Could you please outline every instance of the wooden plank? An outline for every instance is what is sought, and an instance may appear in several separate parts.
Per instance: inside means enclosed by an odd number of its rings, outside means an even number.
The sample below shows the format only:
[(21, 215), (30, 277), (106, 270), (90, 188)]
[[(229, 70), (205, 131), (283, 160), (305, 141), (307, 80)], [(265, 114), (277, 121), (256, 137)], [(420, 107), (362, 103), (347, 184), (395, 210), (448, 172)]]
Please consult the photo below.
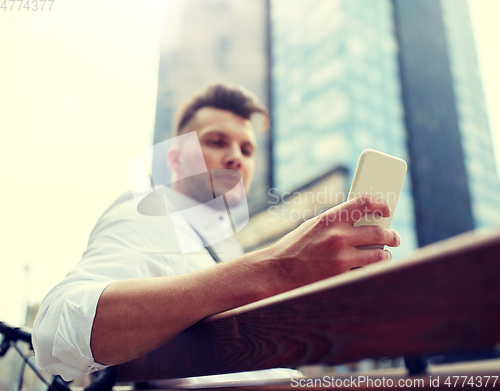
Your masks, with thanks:
[(500, 231), (484, 233), (469, 233), (423, 248), (406, 260), (395, 264), (369, 271), (358, 270), (328, 279), (205, 319), (186, 330), (158, 349), (140, 358), (116, 367), (120, 381), (131, 381), (199, 376), (280, 367), (294, 367), (311, 364), (336, 364), (372, 357), (396, 356), (410, 354), (453, 351), (491, 346), (500, 342)]

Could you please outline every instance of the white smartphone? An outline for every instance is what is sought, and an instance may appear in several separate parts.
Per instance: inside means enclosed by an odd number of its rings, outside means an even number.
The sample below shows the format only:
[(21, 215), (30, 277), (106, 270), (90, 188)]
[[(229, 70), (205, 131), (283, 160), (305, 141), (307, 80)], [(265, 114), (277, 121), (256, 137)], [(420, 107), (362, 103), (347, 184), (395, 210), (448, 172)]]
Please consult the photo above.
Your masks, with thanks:
[[(389, 229), (395, 212), (397, 203), (407, 170), (407, 164), (403, 159), (371, 149), (366, 149), (361, 153), (348, 196), (348, 200), (365, 195), (371, 195), (376, 198), (382, 198), (386, 201), (393, 212), (391, 216), (384, 218), (376, 214), (372, 214), (366, 215), (357, 221), (353, 226), (376, 225)], [(384, 248), (383, 244), (358, 247), (366, 249)]]

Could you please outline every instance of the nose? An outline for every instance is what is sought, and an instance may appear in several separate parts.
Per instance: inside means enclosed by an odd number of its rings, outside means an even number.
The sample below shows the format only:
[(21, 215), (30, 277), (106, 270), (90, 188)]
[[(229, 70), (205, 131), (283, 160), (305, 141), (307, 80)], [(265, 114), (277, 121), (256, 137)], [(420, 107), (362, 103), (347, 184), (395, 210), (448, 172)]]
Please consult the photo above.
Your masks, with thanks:
[(228, 169), (239, 170), (242, 164), (242, 157), (241, 150), (239, 144), (234, 143), (236, 144), (232, 144), (227, 153), (224, 157), (224, 159), (223, 163), (224, 167)]

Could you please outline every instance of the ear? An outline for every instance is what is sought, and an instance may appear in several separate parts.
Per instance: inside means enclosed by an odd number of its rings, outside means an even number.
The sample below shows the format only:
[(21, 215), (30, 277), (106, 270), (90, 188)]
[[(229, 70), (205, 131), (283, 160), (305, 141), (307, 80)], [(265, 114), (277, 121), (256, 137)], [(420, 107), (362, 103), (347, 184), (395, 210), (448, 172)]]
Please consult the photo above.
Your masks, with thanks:
[(173, 173), (177, 175), (179, 171), (180, 166), (179, 155), (180, 157), (179, 149), (178, 145), (172, 145), (167, 152), (167, 156), (166, 157), (168, 166), (169, 166)]

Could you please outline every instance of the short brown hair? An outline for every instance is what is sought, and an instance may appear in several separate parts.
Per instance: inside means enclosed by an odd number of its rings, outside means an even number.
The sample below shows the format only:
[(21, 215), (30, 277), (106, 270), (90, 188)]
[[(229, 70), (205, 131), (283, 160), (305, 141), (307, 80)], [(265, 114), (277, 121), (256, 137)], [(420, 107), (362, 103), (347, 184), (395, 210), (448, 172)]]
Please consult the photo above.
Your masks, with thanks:
[(269, 121), (269, 116), (267, 110), (258, 100), (257, 96), (241, 86), (236, 86), (221, 82), (217, 82), (206, 86), (197, 92), (182, 105), (177, 110), (174, 126), (174, 137), (182, 132), (182, 130), (195, 115), (198, 110), (204, 107), (211, 107), (229, 111), (246, 119), (250, 119), (254, 113), (260, 113), (264, 115), (267, 121)]

